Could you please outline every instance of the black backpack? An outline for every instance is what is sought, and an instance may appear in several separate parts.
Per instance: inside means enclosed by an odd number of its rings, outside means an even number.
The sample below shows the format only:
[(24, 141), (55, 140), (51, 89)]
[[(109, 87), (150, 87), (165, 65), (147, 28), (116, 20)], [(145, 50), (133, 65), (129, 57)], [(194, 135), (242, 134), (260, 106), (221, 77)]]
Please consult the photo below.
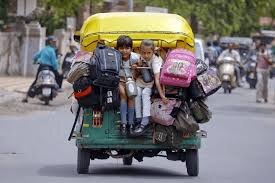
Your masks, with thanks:
[(107, 89), (101, 89), (103, 90), (102, 94), (101, 98), (102, 96), (102, 106), (105, 108), (103, 109), (110, 110), (115, 110), (119, 109), (120, 105), (119, 89), (117, 88), (109, 89), (105, 88)]
[(100, 88), (92, 85), (92, 80), (88, 77), (84, 76), (86, 77), (82, 77), (75, 81), (73, 85), (74, 95), (80, 107), (87, 108), (92, 107), (96, 107), (100, 106)]
[(96, 49), (95, 48), (94, 54), (91, 60), (91, 69), (90, 76), (93, 81), (93, 85), (100, 86), (106, 88), (114, 88), (118, 87), (119, 81), (119, 74), (121, 63), (122, 58), (120, 52), (112, 48), (100, 44)]

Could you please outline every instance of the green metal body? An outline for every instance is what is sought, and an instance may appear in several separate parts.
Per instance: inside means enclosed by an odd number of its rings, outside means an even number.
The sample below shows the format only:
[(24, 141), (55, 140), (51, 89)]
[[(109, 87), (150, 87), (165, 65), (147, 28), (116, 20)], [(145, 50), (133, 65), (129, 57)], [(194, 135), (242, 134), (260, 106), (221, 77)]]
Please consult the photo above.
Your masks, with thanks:
[[(171, 147), (153, 143), (152, 134), (152, 130), (147, 132), (144, 136), (135, 138), (130, 138), (121, 136), (119, 131), (120, 121), (120, 116), (118, 112), (112, 111), (105, 111), (103, 118), (103, 123), (101, 127), (93, 127), (93, 118), (92, 109), (85, 109), (84, 114), (82, 132), (82, 138), (76, 140), (76, 144), (78, 148), (99, 149), (133, 149), (137, 150), (166, 149), (171, 149)], [(201, 138), (193, 136), (183, 139), (179, 149), (199, 149), (201, 145)]]

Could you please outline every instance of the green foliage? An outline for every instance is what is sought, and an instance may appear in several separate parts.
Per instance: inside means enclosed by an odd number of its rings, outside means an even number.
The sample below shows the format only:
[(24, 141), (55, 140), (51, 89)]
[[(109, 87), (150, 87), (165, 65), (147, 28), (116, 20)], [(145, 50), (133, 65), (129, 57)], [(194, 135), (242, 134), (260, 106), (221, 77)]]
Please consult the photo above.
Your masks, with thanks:
[(7, 10), (8, 0), (0, 0), (0, 20), (2, 20), (5, 24), (7, 20)]
[(89, 2), (97, 3), (103, 1), (101, 0), (92, 0), (94, 1), (88, 0), (41, 0), (42, 2), (43, 7), (45, 7), (45, 11), (38, 17), (39, 22), (40, 20), (41, 25), (47, 27), (47, 34), (52, 34), (55, 29), (60, 28), (64, 28), (66, 25), (66, 17), (73, 16), (77, 16), (79, 12), (79, 8), (85, 4), (86, 3), (91, 3)]
[[(232, 0), (228, 1), (220, 0), (168, 0), (164, 1), (160, 0), (138, 0), (138, 2), (147, 5), (169, 8), (168, 9), (170, 13), (177, 13), (190, 20), (190, 17), (195, 17), (193, 20), (202, 22), (204, 29), (203, 33), (208, 34), (216, 32), (222, 35), (229, 35), (236, 34), (240, 35), (249, 36), (251, 32), (259, 29), (258, 21), (260, 16), (264, 15), (269, 16), (275, 18), (275, 0)], [(191, 21), (191, 25), (196, 25), (196, 23), (192, 22)]]

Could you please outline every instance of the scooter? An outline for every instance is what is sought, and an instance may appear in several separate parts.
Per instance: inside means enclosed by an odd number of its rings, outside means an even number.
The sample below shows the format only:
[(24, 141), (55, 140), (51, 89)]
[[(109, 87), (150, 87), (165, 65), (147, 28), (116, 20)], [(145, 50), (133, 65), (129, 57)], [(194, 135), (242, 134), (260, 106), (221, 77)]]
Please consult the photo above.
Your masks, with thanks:
[(236, 88), (236, 83), (237, 79), (235, 73), (235, 69), (234, 65), (236, 62), (233, 58), (229, 57), (224, 57), (219, 61), (217, 62), (219, 66), (219, 75), (222, 82), (222, 86), (224, 90), (224, 93), (231, 93), (232, 89)]
[(250, 89), (254, 89), (256, 88), (257, 80), (256, 64), (257, 65), (256, 55), (253, 55), (249, 60), (247, 65), (246, 76), (246, 80), (250, 87)]
[(35, 89), (35, 93), (36, 95), (40, 100), (45, 102), (45, 105), (49, 105), (50, 100), (53, 100), (57, 95), (58, 85), (56, 82), (54, 73), (47, 67), (45, 67), (39, 72), (37, 82), (36, 80)]

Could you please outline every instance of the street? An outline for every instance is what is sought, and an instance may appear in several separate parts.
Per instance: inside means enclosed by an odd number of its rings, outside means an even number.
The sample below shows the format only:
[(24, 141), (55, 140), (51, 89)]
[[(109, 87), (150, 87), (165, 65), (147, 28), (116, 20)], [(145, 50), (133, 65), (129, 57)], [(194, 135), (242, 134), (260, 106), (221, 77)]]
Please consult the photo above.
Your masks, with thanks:
[(76, 172), (76, 165), (77, 149), (75, 146), (74, 141), (68, 142), (67, 139), (73, 120), (73, 116), (69, 111), (69, 105), (57, 108), (55, 111), (40, 111), (18, 116), (9, 116), (5, 115), (0, 117), (0, 170), (1, 183), (37, 182), (41, 183), (56, 182), (93, 182), (97, 181), (104, 182), (168, 182), (196, 182), (211, 183), (215, 182), (224, 183), (257, 183), (261, 182), (270, 183), (274, 182), (275, 178), (274, 169), (275, 171), (275, 148), (274, 144), (275, 134), (275, 106), (273, 101), (267, 104), (255, 104), (255, 90), (245, 89), (237, 89), (231, 94), (223, 95), (222, 90), (208, 99), (208, 103), (213, 113), (213, 120), (210, 122), (200, 127), (208, 131), (208, 138), (202, 140), (202, 147), (200, 151), (200, 173), (198, 177), (189, 177), (186, 172), (185, 163), (169, 161), (164, 158), (145, 158), (141, 164), (134, 160), (132, 167), (126, 167), (122, 165), (122, 160), (111, 159), (105, 160), (95, 160), (91, 162), (89, 175), (78, 175)]

